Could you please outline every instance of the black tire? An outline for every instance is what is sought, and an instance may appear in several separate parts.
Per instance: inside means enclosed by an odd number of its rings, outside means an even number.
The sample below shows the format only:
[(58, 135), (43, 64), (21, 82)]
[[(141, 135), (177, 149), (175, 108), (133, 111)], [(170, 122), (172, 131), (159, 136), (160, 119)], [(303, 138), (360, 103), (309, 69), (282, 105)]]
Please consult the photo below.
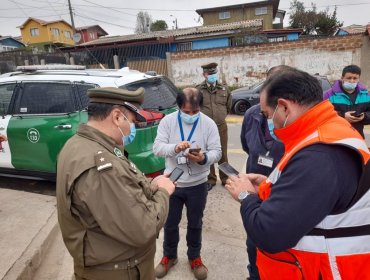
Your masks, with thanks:
[(246, 110), (250, 108), (251, 106), (249, 102), (245, 100), (239, 100), (235, 103), (234, 108), (234, 110), (235, 114), (240, 115), (245, 115), (243, 114), (247, 111)]

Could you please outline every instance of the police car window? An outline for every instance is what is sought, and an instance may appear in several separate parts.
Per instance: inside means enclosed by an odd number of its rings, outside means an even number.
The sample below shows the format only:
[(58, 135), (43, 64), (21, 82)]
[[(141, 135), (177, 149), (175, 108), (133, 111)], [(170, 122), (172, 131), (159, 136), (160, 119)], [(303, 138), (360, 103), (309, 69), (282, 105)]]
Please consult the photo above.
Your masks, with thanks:
[(3, 115), (7, 114), (9, 106), (13, 93), (14, 89), (16, 84), (14, 83), (10, 84), (4, 84), (0, 85), (0, 115)]
[(130, 90), (135, 90), (142, 86), (145, 90), (144, 101), (142, 105), (143, 109), (149, 109), (160, 110), (167, 109), (173, 107), (176, 103), (176, 98), (177, 92), (175, 86), (169, 86), (168, 81), (164, 81), (162, 77), (153, 78), (125, 85), (120, 87)]
[(83, 109), (87, 107), (88, 105), (89, 99), (87, 95), (87, 91), (88, 89), (97, 87), (96, 85), (90, 84), (76, 84), (76, 86), (82, 107), (81, 109)]
[(16, 109), (16, 114), (41, 114), (62, 113), (66, 113), (75, 111), (75, 108), (73, 100), (73, 94), (72, 89), (70, 84), (58, 83), (24, 83), (22, 87), (22, 91), (18, 105)]

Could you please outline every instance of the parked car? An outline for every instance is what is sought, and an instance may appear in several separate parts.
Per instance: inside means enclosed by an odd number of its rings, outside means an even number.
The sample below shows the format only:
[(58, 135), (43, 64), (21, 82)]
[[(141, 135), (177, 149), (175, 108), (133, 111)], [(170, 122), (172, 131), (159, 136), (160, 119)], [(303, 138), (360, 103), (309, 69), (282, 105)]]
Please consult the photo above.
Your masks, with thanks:
[(118, 70), (69, 70), (67, 66), (63, 66), (61, 70), (56, 66), (31, 67), (31, 66), (20, 71), (5, 74), (0, 76), (0, 133), (7, 135), (9, 141), (1, 143), (3, 149), (0, 155), (0, 174), (10, 174), (55, 179), (57, 157), (64, 144), (71, 136), (75, 134), (79, 124), (87, 122), (87, 110), (88, 98), (86, 93), (89, 88), (110, 86), (134, 90), (140, 87), (145, 87), (145, 94), (141, 112), (146, 117), (146, 122), (136, 124), (137, 130), (135, 140), (125, 148), (128, 154), (128, 158), (134, 162), (140, 170), (148, 176), (153, 177), (161, 173), (164, 168), (164, 159), (157, 157), (152, 153), (152, 147), (160, 120), (167, 114), (177, 110), (176, 101), (177, 89), (170, 80), (163, 76), (153, 76), (125, 68)]
[[(252, 106), (259, 103), (260, 93), (261, 87), (262, 89), (263, 82), (255, 84), (252, 88), (245, 87), (237, 89), (231, 92), (232, 96), (232, 112), (238, 115), (244, 115), (245, 111)], [(329, 89), (331, 85), (326, 76), (317, 75), (313, 75), (320, 81), (322, 88), (323, 92)]]

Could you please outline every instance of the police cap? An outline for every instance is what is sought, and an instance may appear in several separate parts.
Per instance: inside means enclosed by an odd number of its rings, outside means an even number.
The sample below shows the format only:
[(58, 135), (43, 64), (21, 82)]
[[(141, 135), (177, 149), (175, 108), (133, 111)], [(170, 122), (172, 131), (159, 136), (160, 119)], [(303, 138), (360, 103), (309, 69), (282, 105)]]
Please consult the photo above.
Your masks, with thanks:
[(214, 62), (212, 63), (205, 64), (201, 66), (203, 69), (203, 73), (206, 73), (211, 75), (212, 74), (218, 73), (217, 72), (217, 68), (218, 64)]
[(140, 114), (138, 109), (142, 103), (144, 99), (144, 88), (140, 88), (135, 91), (129, 91), (129, 90), (112, 87), (103, 87), (99, 88), (93, 88), (88, 90), (87, 93), (90, 99), (90, 103), (104, 103), (124, 106), (126, 108), (134, 113), (138, 122), (144, 122), (146, 121), (145, 117)]

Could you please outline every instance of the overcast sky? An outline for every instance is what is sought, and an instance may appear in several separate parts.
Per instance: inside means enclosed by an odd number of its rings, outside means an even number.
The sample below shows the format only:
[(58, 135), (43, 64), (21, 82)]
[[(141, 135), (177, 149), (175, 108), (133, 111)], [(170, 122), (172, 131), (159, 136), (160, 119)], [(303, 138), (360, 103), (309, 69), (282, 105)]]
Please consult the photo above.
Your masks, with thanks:
[[(111, 35), (121, 35), (134, 33), (136, 18), (136, 14), (141, 10), (146, 11), (152, 16), (153, 20), (161, 19), (166, 21), (170, 29), (174, 27), (173, 21), (177, 19), (178, 27), (182, 28), (201, 25), (199, 15), (194, 11), (199, 9), (252, 2), (256, 2), (257, 0), (170, 0), (130, 0), (70, 0), (74, 11), (74, 18), (76, 27), (81, 26), (98, 24)], [(29, 17), (33, 17), (49, 21), (59, 19), (63, 19), (70, 23), (70, 19), (68, 7), (68, 0), (0, 0), (0, 35), (21, 36), (20, 31), (18, 27)], [(366, 25), (370, 20), (370, 0), (320, 0), (316, 1), (308, 0), (301, 0), (308, 8), (313, 1), (317, 6), (318, 10), (323, 10), (329, 5), (331, 13), (337, 4), (338, 19), (344, 22), (344, 26), (355, 24)], [(289, 20), (289, 14), (290, 0), (280, 0), (279, 9), (286, 10), (285, 25), (287, 25)]]

